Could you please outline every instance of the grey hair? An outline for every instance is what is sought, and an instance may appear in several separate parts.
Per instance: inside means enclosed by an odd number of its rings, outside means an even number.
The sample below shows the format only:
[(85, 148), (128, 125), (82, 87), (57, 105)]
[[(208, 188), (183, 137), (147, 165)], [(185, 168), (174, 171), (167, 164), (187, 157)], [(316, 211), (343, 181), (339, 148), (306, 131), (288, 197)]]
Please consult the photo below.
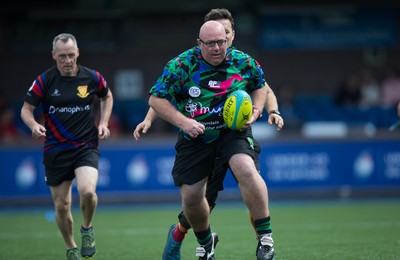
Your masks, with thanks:
[(75, 36), (69, 33), (62, 33), (58, 35), (54, 38), (52, 45), (52, 46), (53, 53), (56, 49), (56, 43), (59, 41), (61, 41), (65, 43), (70, 39), (74, 42), (75, 46), (78, 47), (77, 42)]

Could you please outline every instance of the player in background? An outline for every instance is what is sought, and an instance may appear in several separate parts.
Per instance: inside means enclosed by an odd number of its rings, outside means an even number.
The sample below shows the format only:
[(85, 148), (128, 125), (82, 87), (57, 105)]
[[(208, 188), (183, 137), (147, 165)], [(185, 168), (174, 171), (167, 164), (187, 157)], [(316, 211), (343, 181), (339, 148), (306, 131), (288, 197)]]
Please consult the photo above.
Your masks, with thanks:
[(400, 101), (397, 106), (397, 112), (399, 119), (400, 117)]
[[(189, 229), (191, 228), (182, 211), (178, 215), (179, 222), (171, 226), (169, 233), (168, 240), (163, 253), (163, 259), (180, 259), (180, 249), (184, 238)], [(206, 193), (206, 197), (210, 207), (210, 213), (216, 204), (218, 193), (218, 191), (223, 190), (223, 183), (226, 173), (226, 168), (222, 165), (218, 165), (218, 160), (216, 163), (216, 168), (211, 179), (208, 180)], [(228, 46), (232, 46), (235, 34), (234, 27), (234, 20), (229, 10), (222, 8), (216, 8), (207, 13), (204, 19), (206, 21), (214, 20), (220, 22), (224, 26), (227, 38), (227, 42)], [(276, 123), (278, 127), (279, 131), (283, 125), (283, 120), (280, 115), (277, 114), (273, 111), (278, 111), (278, 107), (277, 100), (271, 88), (265, 82), (265, 87), (267, 91), (267, 100), (265, 108), (268, 112), (269, 116), (268, 120), (270, 124)], [(150, 129), (152, 123), (157, 116), (153, 109), (150, 108), (144, 120), (136, 128), (133, 134), (136, 141), (138, 141), (140, 137), (140, 132), (145, 133)], [(258, 154), (260, 151), (260, 147), (257, 141), (255, 141), (255, 151), (257, 151), (257, 157), (254, 158), (257, 168), (259, 171)], [(253, 223), (252, 217), (250, 217), (252, 225)]]
[[(96, 187), (98, 179), (98, 162), (99, 158), (98, 139), (106, 139), (111, 135), (107, 125), (112, 112), (113, 102), (113, 96), (103, 77), (99, 72), (77, 64), (79, 51), (76, 39), (72, 34), (63, 33), (56, 36), (53, 41), (52, 57), (57, 64), (38, 76), (27, 92), (21, 112), (22, 121), (31, 129), (33, 138), (44, 138), (44, 154), (43, 162), (45, 169), (45, 180), (51, 191), (55, 212), (56, 223), (66, 245), (67, 253), (67, 259), (72, 260), (80, 259), (80, 255), (86, 259), (94, 257), (96, 249), (92, 224), (98, 200), (96, 192)], [(80, 201), (80, 208), (82, 212), (81, 232), (82, 242), (80, 253), (74, 238), (74, 223), (71, 211), (72, 197), (72, 183), (75, 178)], [(34, 119), (34, 111), (41, 103), (45, 123), (44, 127)], [(100, 119), (97, 127), (96, 123), (94, 105), (95, 97), (100, 98)]]

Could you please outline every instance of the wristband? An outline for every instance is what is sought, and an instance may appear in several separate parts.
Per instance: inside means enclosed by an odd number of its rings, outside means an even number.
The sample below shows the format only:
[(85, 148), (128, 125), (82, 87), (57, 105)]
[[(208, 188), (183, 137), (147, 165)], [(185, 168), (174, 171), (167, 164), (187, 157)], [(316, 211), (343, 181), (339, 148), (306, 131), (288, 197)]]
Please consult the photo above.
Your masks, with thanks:
[(281, 116), (281, 113), (277, 110), (272, 110), (267, 114), (272, 115), (270, 114), (275, 114)]

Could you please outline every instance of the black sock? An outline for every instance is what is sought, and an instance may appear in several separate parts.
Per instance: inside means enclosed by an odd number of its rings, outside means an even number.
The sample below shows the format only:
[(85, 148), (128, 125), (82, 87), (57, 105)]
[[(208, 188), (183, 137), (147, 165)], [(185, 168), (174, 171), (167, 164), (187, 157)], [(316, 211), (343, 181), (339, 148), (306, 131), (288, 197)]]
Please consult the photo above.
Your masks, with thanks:
[(212, 237), (211, 230), (209, 226), (208, 229), (204, 231), (200, 231), (198, 232), (194, 231), (196, 237), (199, 244), (202, 245), (206, 245), (210, 240), (211, 242)]
[(88, 231), (92, 229), (92, 226), (88, 228), (85, 228), (81, 225), (82, 230)]
[(272, 231), (270, 221), (270, 216), (269, 216), (266, 218), (255, 220), (254, 221), (254, 225), (259, 236), (260, 235), (268, 234), (272, 233)]

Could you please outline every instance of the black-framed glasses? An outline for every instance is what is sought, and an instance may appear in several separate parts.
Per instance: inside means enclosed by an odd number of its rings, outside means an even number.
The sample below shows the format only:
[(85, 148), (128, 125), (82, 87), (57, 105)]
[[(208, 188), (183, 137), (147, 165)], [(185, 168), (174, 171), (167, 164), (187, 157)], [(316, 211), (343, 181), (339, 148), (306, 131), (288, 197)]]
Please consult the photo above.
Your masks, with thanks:
[(226, 39), (222, 40), (212, 41), (208, 41), (206, 42), (201, 39), (198, 40), (207, 46), (207, 47), (211, 47), (210, 48), (215, 46), (216, 43), (219, 47), (221, 47), (227, 43), (227, 40)]

